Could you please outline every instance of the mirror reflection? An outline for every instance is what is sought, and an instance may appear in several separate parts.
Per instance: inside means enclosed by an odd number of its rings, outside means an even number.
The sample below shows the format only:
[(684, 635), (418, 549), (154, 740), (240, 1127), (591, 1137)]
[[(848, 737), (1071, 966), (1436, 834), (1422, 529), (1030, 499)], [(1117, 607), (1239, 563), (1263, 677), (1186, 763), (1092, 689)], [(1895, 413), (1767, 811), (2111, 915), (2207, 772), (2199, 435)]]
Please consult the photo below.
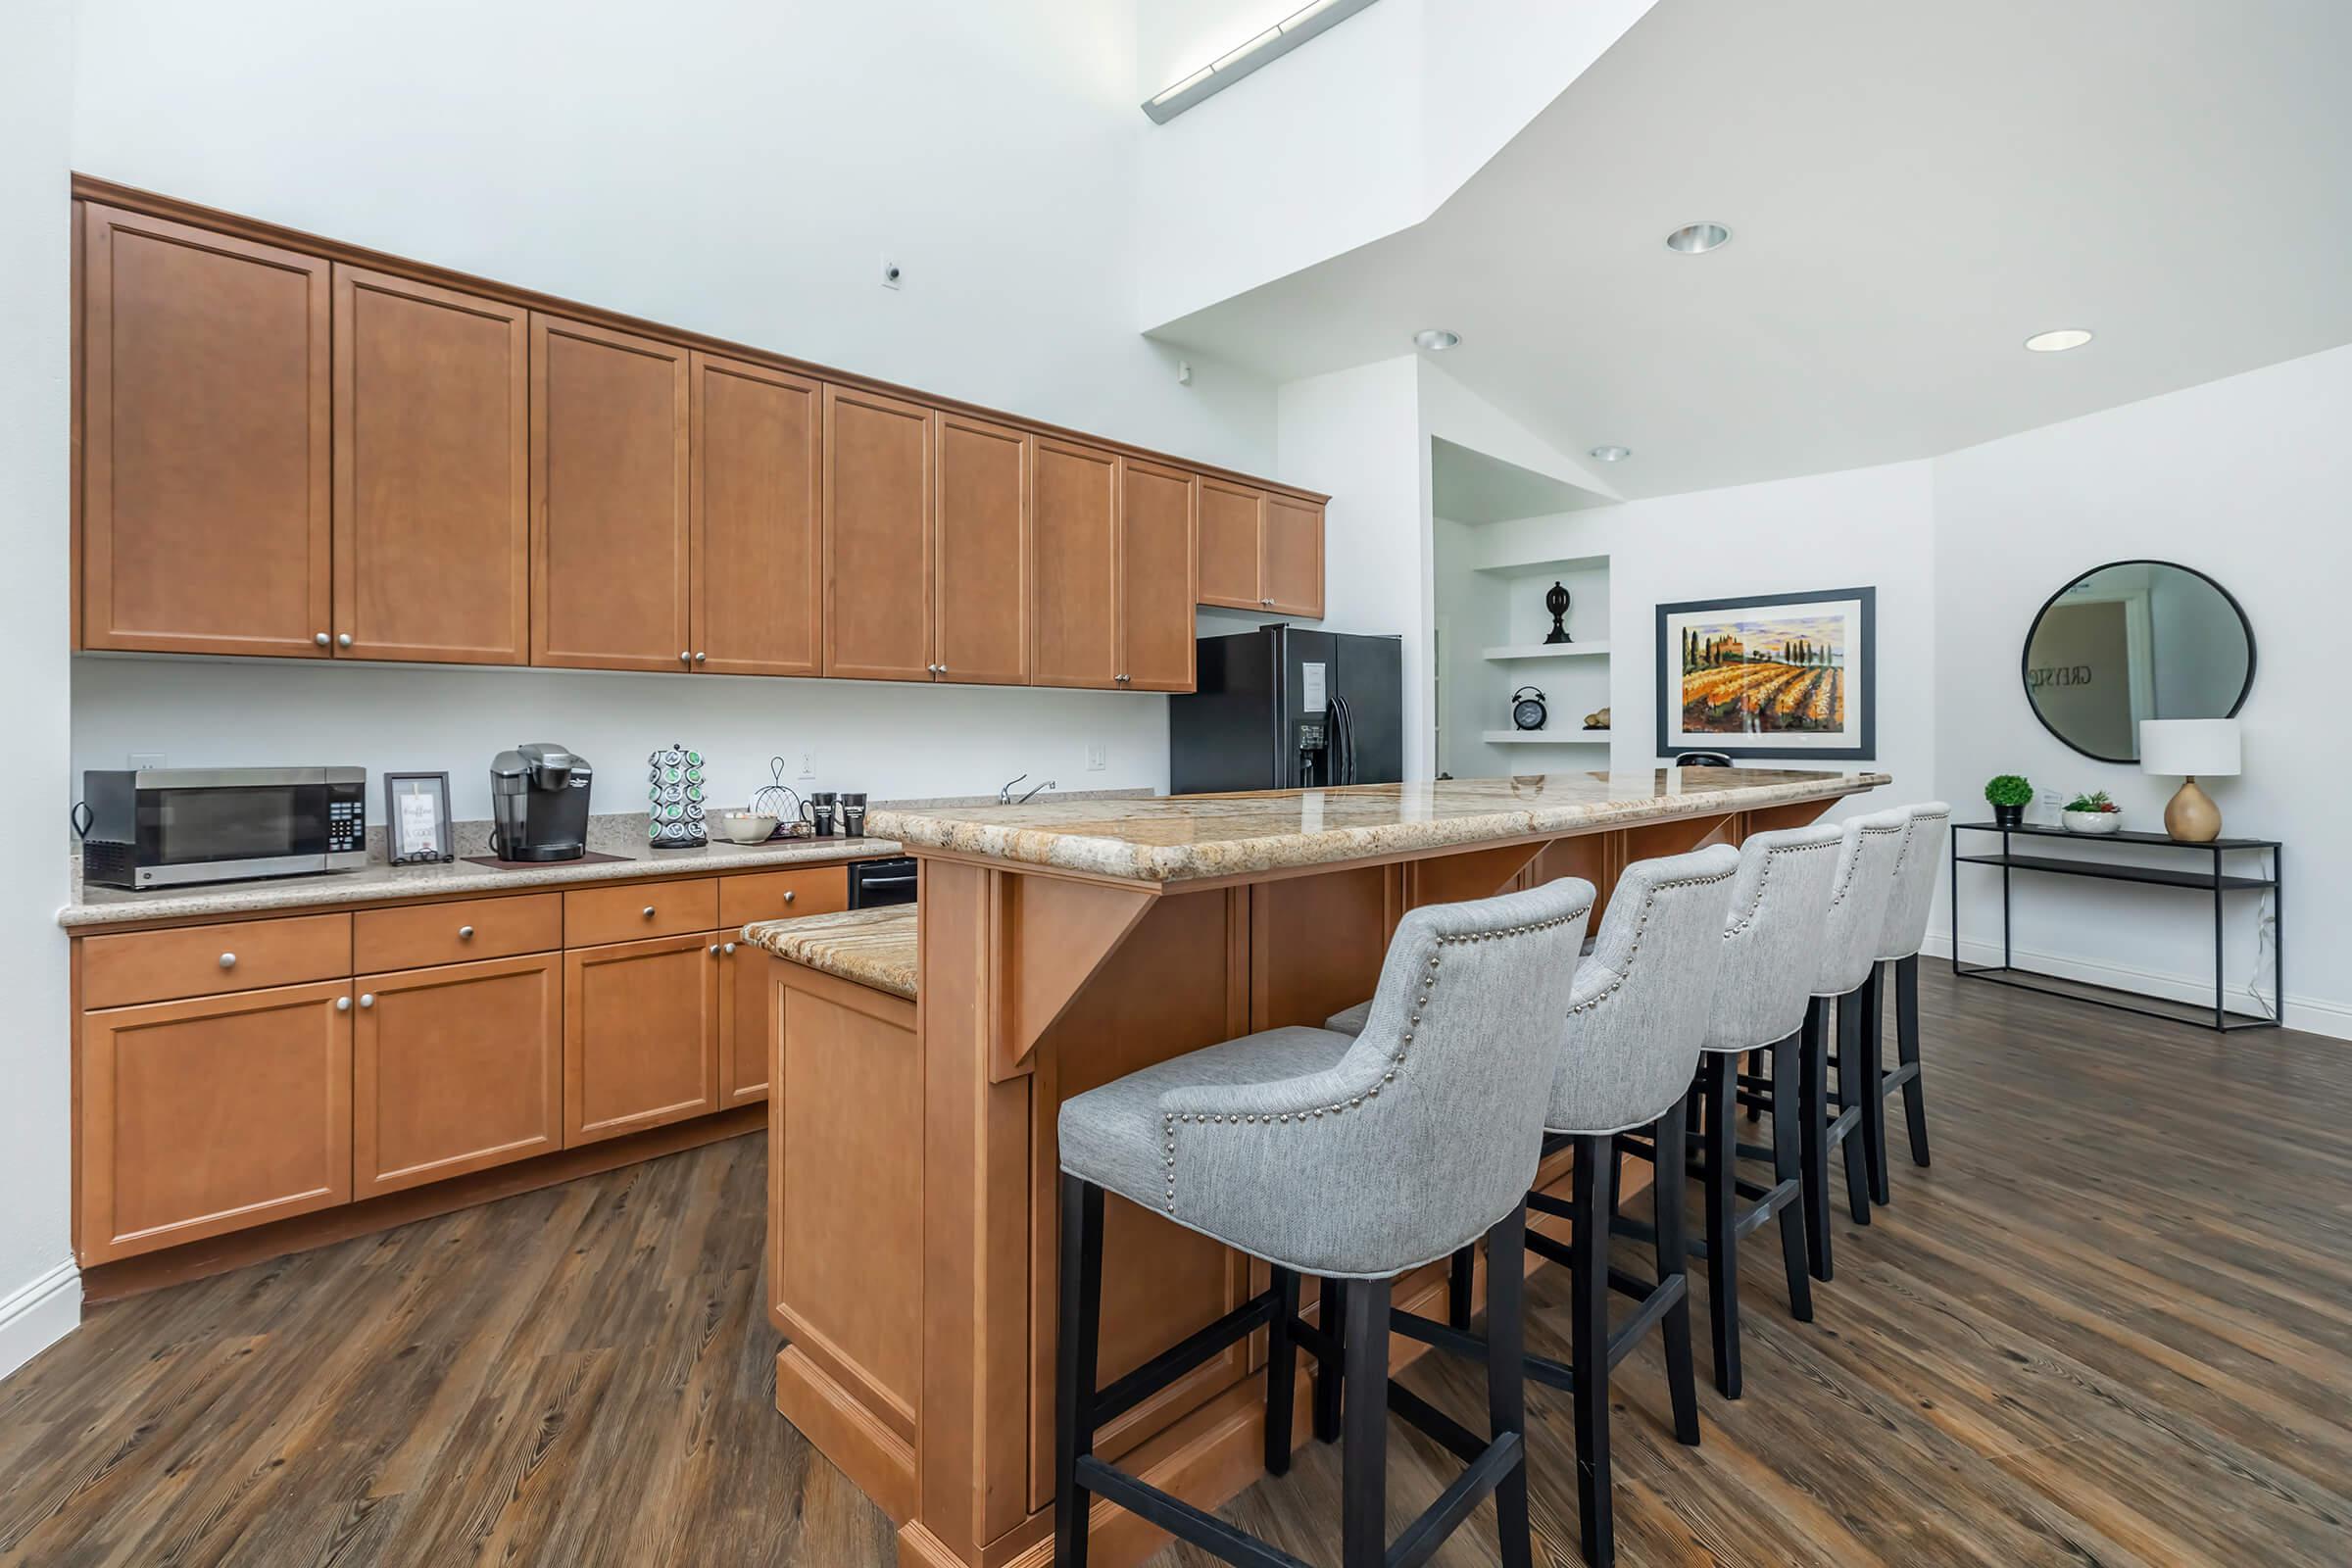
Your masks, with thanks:
[(2191, 569), (2168, 563), (2139, 561), (2103, 565), (2076, 579), (2046, 604), (2029, 633), (2023, 671), (2029, 699), (2045, 727), (2079, 752), (2102, 760), (2128, 762), (2137, 760), (2137, 722), (2149, 718), (2218, 718), (2235, 714), (2250, 682), (2254, 657), (2251, 629), (2235, 601), (2213, 580)]

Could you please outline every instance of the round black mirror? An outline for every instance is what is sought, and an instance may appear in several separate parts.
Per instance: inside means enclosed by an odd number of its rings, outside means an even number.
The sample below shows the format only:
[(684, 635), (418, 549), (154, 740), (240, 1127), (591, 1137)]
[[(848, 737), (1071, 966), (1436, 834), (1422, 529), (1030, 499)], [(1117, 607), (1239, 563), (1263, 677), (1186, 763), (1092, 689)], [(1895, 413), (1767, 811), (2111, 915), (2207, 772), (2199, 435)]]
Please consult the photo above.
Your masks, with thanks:
[(2099, 566), (2064, 586), (2044, 604), (2029, 631), (2021, 667), (2029, 702), (2045, 728), (2078, 752), (2102, 761), (2132, 763), (2138, 759), (2137, 724), (2142, 719), (2223, 718), (2235, 715), (2252, 684), (2256, 648), (2249, 623), (2233, 596), (2200, 571), (2164, 561), (2126, 561)]

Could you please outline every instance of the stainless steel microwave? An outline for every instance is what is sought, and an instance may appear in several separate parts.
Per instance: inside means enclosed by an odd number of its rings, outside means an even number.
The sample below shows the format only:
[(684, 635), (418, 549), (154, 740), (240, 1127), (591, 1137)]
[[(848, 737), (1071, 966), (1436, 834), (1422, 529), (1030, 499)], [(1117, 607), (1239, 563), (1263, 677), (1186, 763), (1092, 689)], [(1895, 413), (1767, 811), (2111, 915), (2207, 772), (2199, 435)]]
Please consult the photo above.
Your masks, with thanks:
[(74, 813), (83, 830), (83, 880), (88, 883), (129, 890), (352, 869), (365, 864), (365, 769), (356, 767), (85, 770), (83, 808)]

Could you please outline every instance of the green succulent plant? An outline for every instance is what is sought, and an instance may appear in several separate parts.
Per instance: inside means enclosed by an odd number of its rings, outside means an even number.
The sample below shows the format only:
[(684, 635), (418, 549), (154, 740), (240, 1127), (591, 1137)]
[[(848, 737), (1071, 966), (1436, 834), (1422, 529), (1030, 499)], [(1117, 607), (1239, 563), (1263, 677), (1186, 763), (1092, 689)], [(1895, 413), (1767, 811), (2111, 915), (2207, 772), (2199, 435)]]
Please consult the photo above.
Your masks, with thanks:
[(1984, 788), (1984, 797), (1988, 803), (1997, 807), (2022, 807), (2032, 803), (2034, 791), (2029, 779), (2021, 775), (2003, 774), (1992, 778)]
[(2102, 790), (2090, 794), (2079, 795), (2064, 808), (2065, 811), (2076, 812), (2114, 813), (2122, 808), (2111, 800), (2107, 792)]

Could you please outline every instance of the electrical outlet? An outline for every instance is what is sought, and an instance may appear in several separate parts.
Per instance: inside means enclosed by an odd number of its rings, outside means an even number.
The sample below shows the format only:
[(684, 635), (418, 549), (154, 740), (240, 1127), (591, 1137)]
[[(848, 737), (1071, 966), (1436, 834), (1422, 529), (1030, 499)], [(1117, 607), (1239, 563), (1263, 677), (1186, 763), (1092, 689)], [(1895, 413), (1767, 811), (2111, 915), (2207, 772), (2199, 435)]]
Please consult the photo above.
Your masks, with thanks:
[(813, 751), (805, 751), (802, 758), (799, 778), (803, 781), (813, 781), (815, 776), (813, 765)]
[(1180, 360), (1176, 377), (1178, 384), (1188, 386), (1192, 384), (1193, 378), (1193, 368), (1188, 361)]
[(1086, 768), (1091, 771), (1100, 771), (1106, 768), (1106, 744), (1099, 741), (1088, 743), (1086, 755)]
[(166, 754), (154, 753), (133, 753), (127, 755), (126, 761), (127, 765), (131, 770), (164, 769), (169, 765)]
[(896, 291), (902, 287), (903, 274), (900, 266), (890, 257), (886, 255), (880, 261), (880, 280), (883, 286)]

